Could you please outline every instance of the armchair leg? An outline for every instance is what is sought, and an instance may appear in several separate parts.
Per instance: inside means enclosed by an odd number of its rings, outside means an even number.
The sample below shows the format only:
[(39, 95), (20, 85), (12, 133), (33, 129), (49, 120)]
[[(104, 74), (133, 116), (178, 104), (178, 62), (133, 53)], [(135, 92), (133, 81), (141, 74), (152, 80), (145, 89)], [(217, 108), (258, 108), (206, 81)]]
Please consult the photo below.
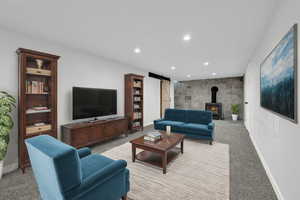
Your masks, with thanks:
[(122, 199), (123, 200), (127, 200), (127, 194), (123, 196)]

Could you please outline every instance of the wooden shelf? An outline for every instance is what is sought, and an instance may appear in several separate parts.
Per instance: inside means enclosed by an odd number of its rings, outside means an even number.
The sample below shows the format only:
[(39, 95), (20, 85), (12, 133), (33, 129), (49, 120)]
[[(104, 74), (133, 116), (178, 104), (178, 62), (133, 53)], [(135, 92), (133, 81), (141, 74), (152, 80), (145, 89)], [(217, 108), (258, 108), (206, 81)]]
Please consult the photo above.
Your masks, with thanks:
[(26, 110), (26, 114), (34, 114), (43, 113), (47, 113), (51, 112), (51, 109), (42, 110), (38, 110), (28, 109)]
[(51, 77), (52, 72), (51, 71), (51, 70), (40, 69), (36, 68), (27, 67), (26, 70), (26, 74), (34, 75), (43, 76)]
[[(129, 130), (133, 131), (142, 130), (143, 128), (143, 118), (144, 120), (143, 113), (143, 98), (144, 80), (144, 76), (133, 74), (126, 74), (125, 77), (125, 114), (126, 116), (129, 120)], [(139, 108), (135, 108), (134, 105), (139, 105)], [(140, 118), (135, 118), (137, 114), (138, 112), (138, 117)], [(136, 94), (136, 91), (139, 91), (139, 94)]]
[(49, 93), (24, 93), (27, 95), (49, 95)]
[(25, 139), (34, 137), (40, 135), (45, 135), (46, 134), (51, 135), (52, 130), (53, 131), (51, 128), (50, 130), (42, 131), (36, 133), (26, 134)]
[(50, 78), (53, 76), (49, 75), (44, 75), (40, 74), (28, 73), (27, 71), (26, 75), (33, 76), (41, 77), (46, 78)]
[[(25, 173), (25, 168), (29, 166), (30, 164), (28, 157), (26, 146), (24, 140), (28, 138), (43, 134), (47, 134), (57, 138), (57, 62), (60, 56), (53, 55), (46, 53), (20, 48), (17, 52), (19, 59), (19, 121), (18, 119), (19, 125), (19, 166)], [(35, 110), (30, 108), (39, 107), (42, 105), (46, 107), (50, 108), (46, 110)], [(42, 126), (33, 126), (38, 123), (47, 123)]]

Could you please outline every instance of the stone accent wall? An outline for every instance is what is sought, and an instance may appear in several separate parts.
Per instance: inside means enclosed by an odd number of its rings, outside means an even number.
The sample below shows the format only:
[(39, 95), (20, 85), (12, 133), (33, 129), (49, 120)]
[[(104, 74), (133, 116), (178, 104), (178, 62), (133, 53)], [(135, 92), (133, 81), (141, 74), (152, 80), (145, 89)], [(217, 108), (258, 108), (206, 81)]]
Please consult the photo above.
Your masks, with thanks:
[(211, 88), (214, 86), (218, 87), (217, 100), (218, 103), (222, 103), (223, 109), (223, 115), (225, 119), (231, 118), (231, 104), (240, 104), (240, 111), (239, 118), (242, 119), (244, 115), (244, 111), (243, 94), (244, 96), (243, 86), (244, 84), (241, 77), (236, 77), (232, 78), (208, 79), (201, 80), (185, 81), (179, 82), (175, 84), (175, 108), (186, 109), (198, 109), (205, 110), (205, 103), (211, 103)]

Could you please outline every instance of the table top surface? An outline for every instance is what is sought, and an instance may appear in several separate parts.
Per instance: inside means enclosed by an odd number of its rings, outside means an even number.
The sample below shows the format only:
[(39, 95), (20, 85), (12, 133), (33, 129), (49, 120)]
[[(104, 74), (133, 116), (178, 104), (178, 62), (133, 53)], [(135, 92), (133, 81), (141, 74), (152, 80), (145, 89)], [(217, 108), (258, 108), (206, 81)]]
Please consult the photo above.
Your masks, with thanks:
[(170, 134), (172, 135), (168, 136), (165, 131), (159, 131), (162, 135), (162, 139), (158, 140), (160, 141), (153, 142), (144, 140), (144, 136), (142, 136), (138, 138), (131, 141), (129, 142), (131, 143), (140, 146), (144, 146), (150, 148), (159, 150), (166, 151), (174, 147), (182, 141), (183, 141), (184, 137), (184, 135), (182, 134), (172, 133)]

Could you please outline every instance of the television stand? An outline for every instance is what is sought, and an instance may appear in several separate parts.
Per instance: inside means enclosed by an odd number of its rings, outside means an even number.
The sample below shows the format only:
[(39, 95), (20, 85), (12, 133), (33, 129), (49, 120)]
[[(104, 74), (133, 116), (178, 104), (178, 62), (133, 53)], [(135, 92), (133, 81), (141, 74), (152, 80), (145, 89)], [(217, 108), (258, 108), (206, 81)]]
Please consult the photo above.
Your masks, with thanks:
[(89, 120), (88, 123), (93, 123), (98, 121), (98, 118), (94, 118), (93, 120)]
[(124, 133), (126, 137), (128, 133), (128, 119), (124, 117), (116, 117), (112, 119), (107, 119), (85, 122), (80, 122), (63, 125), (61, 126), (62, 132), (62, 141), (68, 144), (77, 148), (88, 146), (108, 140), (120, 136)]

